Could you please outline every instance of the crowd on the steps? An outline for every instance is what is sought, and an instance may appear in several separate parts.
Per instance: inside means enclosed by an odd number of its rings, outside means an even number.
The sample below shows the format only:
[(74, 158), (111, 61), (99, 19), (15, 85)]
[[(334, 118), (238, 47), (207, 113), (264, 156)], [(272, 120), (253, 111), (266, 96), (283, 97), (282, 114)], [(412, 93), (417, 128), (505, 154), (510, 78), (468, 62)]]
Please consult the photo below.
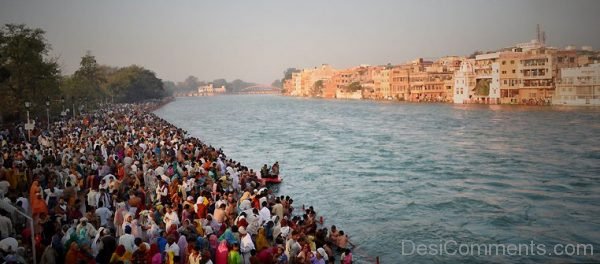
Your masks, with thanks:
[[(294, 200), (288, 196), (274, 194), (261, 180), (261, 173), (228, 158), (223, 151), (206, 144), (150, 112), (158, 103), (110, 105), (88, 114), (57, 122), (47, 130), (30, 135), (19, 126), (11, 126), (0, 131), (0, 257), (7, 263), (32, 263), (34, 258), (39, 263), (177, 263), (182, 264), (213, 263), (352, 263), (351, 244), (346, 234), (334, 226), (323, 227), (314, 208), (295, 208)], [(30, 226), (28, 217), (33, 218), (33, 230)], [(32, 235), (35, 245), (31, 246)]]

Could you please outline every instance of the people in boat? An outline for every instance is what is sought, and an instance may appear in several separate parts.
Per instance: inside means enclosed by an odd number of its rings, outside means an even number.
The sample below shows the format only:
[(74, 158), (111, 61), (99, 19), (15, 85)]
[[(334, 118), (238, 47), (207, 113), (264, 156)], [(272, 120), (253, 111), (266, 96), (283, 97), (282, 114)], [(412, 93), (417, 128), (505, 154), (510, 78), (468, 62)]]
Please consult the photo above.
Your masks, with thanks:
[(267, 164), (264, 164), (262, 168), (261, 169), (261, 177), (264, 178), (270, 178), (269, 170), (267, 166)]
[(279, 175), (279, 165), (277, 160), (272, 166), (271, 169), (271, 175), (273, 175), (273, 177), (278, 177)]

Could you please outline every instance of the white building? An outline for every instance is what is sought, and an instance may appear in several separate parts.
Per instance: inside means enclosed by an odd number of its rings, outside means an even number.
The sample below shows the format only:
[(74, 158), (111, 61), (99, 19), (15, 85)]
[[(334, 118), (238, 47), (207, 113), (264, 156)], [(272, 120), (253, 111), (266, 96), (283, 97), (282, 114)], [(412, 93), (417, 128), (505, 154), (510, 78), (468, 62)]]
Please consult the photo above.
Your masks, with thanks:
[(210, 84), (198, 87), (198, 95), (201, 96), (212, 96), (216, 94), (222, 94), (226, 92), (226, 90), (224, 86), (222, 86), (218, 88), (214, 88), (212, 83), (210, 83)]
[(454, 75), (454, 87), (453, 102), (458, 104), (467, 103), (471, 99), (473, 94), (473, 90), (475, 86), (475, 74), (473, 64), (474, 60), (466, 60), (461, 63), (459, 70), (456, 71)]
[(301, 72), (295, 72), (293, 73), (292, 74), (293, 90), (291, 93), (292, 96), (301, 96), (302, 92), (302, 76)]
[(336, 92), (336, 98), (339, 99), (352, 99), (356, 100), (363, 99), (362, 92), (361, 90), (353, 92), (344, 92), (339, 89)]
[(561, 78), (556, 88), (555, 94), (552, 100), (553, 104), (564, 105), (600, 106), (600, 63), (595, 63), (585, 67), (567, 68), (561, 69)]

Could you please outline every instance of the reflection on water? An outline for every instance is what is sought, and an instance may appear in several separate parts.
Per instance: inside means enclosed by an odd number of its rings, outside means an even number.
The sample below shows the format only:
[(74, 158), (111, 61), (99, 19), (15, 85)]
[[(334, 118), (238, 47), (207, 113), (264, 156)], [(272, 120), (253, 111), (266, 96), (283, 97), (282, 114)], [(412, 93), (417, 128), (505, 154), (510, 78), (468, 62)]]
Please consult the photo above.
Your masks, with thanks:
[(355, 253), (360, 262), (371, 262), (379, 255), (384, 263), (425, 263), (538, 262), (591, 261), (586, 257), (572, 258), (551, 256), (473, 257), (447, 256), (401, 256), (400, 240), (411, 240), (417, 243), (439, 243), (443, 240), (471, 243), (535, 243), (551, 245), (558, 243), (591, 243), (600, 249), (600, 108), (419, 104), (355, 101), (317, 100), (270, 96), (224, 96), (180, 99), (157, 111), (158, 115), (185, 129), (209, 143), (223, 148), (228, 155), (253, 168), (258, 168), (265, 163), (280, 162), (284, 181), (280, 189), (300, 203), (313, 205), (325, 217), (327, 225), (336, 224), (348, 233), (357, 246)]

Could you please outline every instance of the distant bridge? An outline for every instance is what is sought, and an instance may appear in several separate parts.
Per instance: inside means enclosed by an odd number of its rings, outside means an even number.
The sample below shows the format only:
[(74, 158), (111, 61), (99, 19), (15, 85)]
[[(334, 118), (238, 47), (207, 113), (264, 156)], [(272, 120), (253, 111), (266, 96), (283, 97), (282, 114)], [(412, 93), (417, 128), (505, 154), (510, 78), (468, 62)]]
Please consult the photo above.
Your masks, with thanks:
[(239, 94), (280, 94), (281, 92), (281, 88), (275, 87), (271, 85), (263, 84), (257, 84), (243, 89), (236, 93)]

